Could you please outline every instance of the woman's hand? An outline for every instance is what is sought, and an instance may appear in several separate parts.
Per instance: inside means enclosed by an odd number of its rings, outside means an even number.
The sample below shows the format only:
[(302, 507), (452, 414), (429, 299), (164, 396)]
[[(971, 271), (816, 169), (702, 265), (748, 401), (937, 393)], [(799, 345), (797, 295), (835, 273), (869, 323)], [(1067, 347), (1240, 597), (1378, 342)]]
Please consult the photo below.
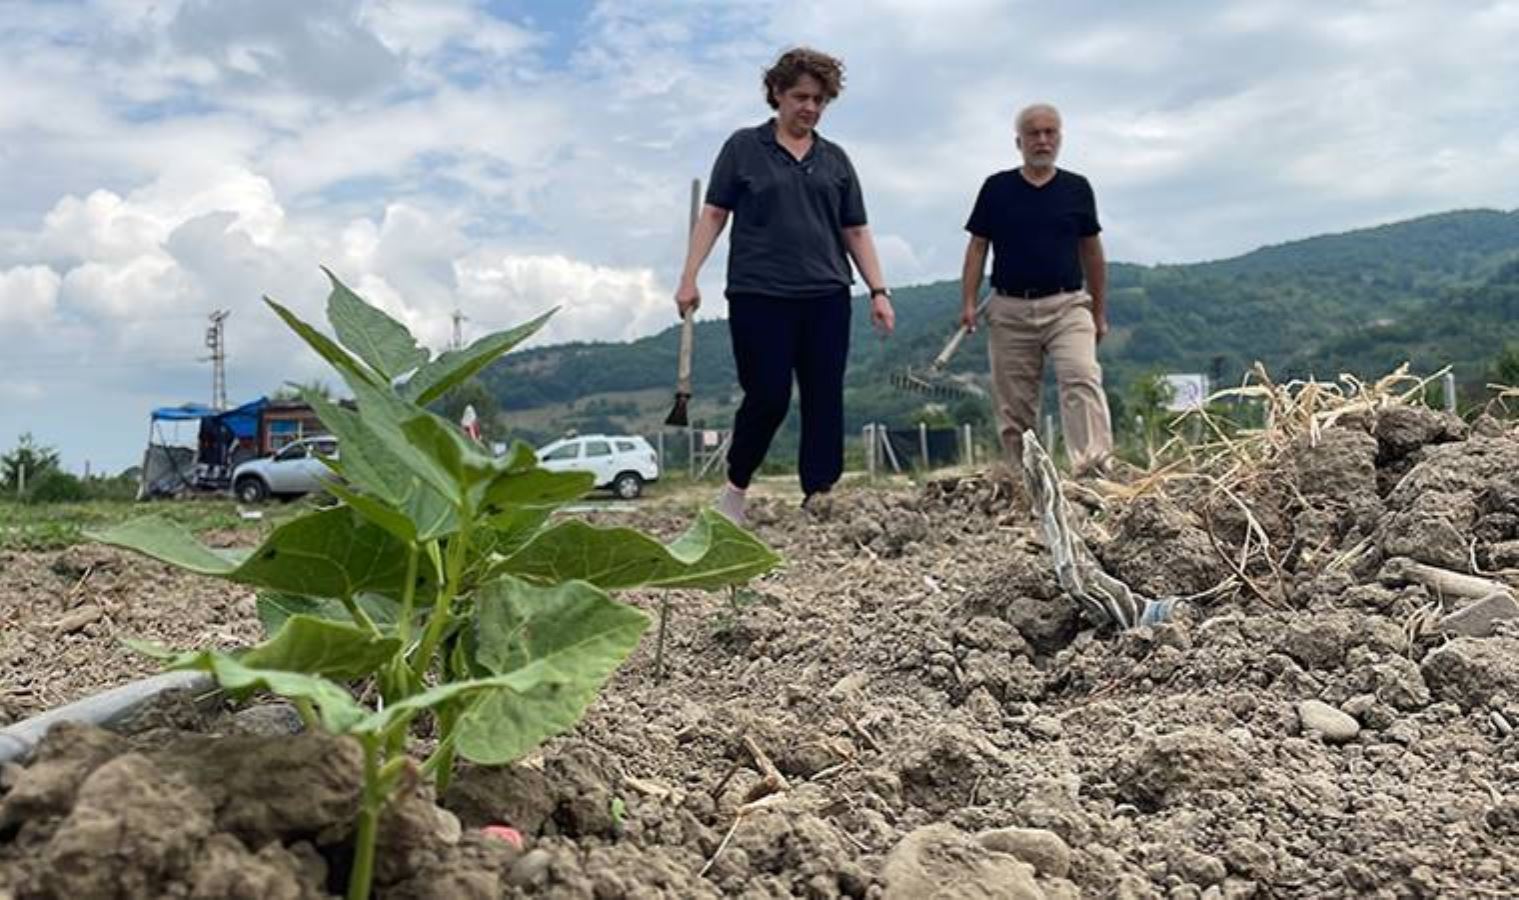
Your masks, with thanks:
[(883, 336), (888, 336), (893, 333), (895, 324), (895, 313), (889, 298), (884, 294), (877, 294), (871, 298), (871, 317), (874, 328)]
[(694, 280), (690, 281), (683, 279), (676, 291), (675, 298), (678, 314), (682, 319), (689, 315), (693, 315), (700, 305), (701, 300), (699, 290)]

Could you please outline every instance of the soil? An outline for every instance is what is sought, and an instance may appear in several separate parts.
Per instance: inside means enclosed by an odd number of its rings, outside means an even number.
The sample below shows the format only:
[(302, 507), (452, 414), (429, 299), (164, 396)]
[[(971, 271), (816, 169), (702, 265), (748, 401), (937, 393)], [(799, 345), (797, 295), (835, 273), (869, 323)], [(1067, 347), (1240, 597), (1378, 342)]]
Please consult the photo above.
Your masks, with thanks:
[[(841, 489), (817, 516), (782, 501), (757, 500), (753, 526), (788, 562), (744, 592), (674, 594), (663, 678), (654, 677), (653, 632), (576, 729), (512, 768), (464, 769), (441, 799), (417, 784), (386, 820), (376, 894), (387, 897), (1114, 897), (1511, 896), (1519, 870), (1519, 622), (1503, 622), (1482, 638), (1441, 634), (1437, 619), (1464, 603), (1403, 580), (1394, 556), (1519, 584), (1519, 431), (1490, 421), (1476, 428), (1419, 408), (1392, 407), (1299, 443), (1233, 492), (1250, 511), (1192, 481), (1082, 509), (1087, 536), (1107, 569), (1149, 596), (1192, 596), (1242, 571), (1248, 581), (1205, 600), (1183, 600), (1170, 623), (1121, 633), (1086, 622), (1058, 588), (1040, 540), (1007, 485), (976, 476), (938, 479), (913, 490)], [(29, 763), (0, 771), (0, 897), (315, 897), (341, 891), (358, 779), (354, 748), (325, 735), (297, 734), (281, 706), (204, 716), (171, 703), (128, 736), (74, 726), (55, 730)], [(0, 560), (0, 650), (9, 716), (23, 716), (151, 669), (116, 647), (117, 636), (149, 636), (180, 646), (235, 645), (257, 636), (247, 591), (176, 574), (137, 558), (89, 547)], [(650, 505), (617, 517), (668, 537), (681, 529), (691, 510)], [(57, 620), (89, 604), (103, 616), (63, 635)], [(1257, 528), (1270, 549), (1239, 564), (1242, 541)], [(749, 746), (764, 754), (787, 784), (776, 793)], [(481, 829), (508, 824), (525, 836), (521, 849)], [(659, 594), (630, 592), (625, 598), (656, 611)]]

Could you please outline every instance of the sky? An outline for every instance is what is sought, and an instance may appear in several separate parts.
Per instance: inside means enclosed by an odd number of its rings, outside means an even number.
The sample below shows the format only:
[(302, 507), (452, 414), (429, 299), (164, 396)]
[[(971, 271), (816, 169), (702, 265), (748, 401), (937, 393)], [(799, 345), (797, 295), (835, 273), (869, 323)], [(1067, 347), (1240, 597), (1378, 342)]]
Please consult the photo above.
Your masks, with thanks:
[[(672, 325), (691, 178), (705, 178), (726, 135), (767, 118), (760, 73), (788, 46), (813, 45), (845, 60), (847, 84), (820, 126), (853, 157), (889, 283), (901, 286), (957, 277), (966, 240), (962, 225), (984, 177), (1017, 164), (1012, 119), (1024, 104), (1053, 101), (1064, 112), (1063, 166), (1088, 175), (1096, 190), (1110, 260), (1177, 263), (1227, 257), (1269, 244), (1458, 208), (1519, 206), (1519, 2), (1156, 0), (1144, 3), (968, 1), (526, 0), (0, 0), (0, 452), (24, 432), (59, 450), (68, 470), (116, 471), (139, 461), (152, 407), (212, 399), (206, 317), (226, 309), (227, 393), (234, 404), (297, 382), (336, 381), (260, 301), (265, 294), (320, 322), (327, 288), (322, 265), (440, 349), (461, 310), (466, 341), (559, 307), (538, 342), (632, 339)], [(704, 316), (722, 317), (722, 244), (703, 270)]]

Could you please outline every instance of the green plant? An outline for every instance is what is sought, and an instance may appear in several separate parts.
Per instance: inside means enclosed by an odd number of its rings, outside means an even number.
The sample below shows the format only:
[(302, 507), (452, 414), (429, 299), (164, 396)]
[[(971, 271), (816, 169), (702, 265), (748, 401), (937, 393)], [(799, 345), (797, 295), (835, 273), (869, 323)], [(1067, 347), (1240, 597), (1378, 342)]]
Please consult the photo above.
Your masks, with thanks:
[(0, 486), (12, 493), (23, 487), (23, 478), (28, 484), (47, 472), (57, 470), (59, 465), (59, 455), (56, 449), (38, 444), (30, 432), (20, 435), (17, 446), (7, 453), (0, 456)]
[[(681, 537), (667, 545), (629, 528), (598, 528), (573, 519), (551, 520), (554, 511), (591, 489), (591, 475), (542, 471), (531, 448), (519, 443), (501, 458), (491, 457), (427, 406), (536, 331), (548, 316), (432, 358), (402, 325), (368, 304), (328, 273), (333, 285), (326, 309), (336, 342), (266, 297), (268, 305), (339, 373), (356, 398), (356, 410), (343, 407), (308, 389), (303, 395), (342, 444), (341, 459), (329, 463), (343, 479), (330, 488), (342, 502), (280, 523), (254, 551), (241, 554), (204, 547), (181, 528), (162, 518), (139, 519), (93, 536), (187, 569), (260, 588), (258, 611), (269, 637), (243, 652), (196, 651), (181, 653), (137, 645), (172, 668), (208, 670), (232, 693), (266, 690), (292, 700), (309, 724), (355, 738), (363, 748), (364, 782), (348, 894), (367, 897), (372, 876), (377, 822), (408, 766), (407, 739), (416, 720), (430, 716), (438, 742), (420, 770), (445, 787), (456, 753), (481, 764), (505, 764), (575, 723), (611, 673), (636, 646), (649, 621), (642, 611), (613, 600), (608, 591), (636, 586), (712, 589), (745, 582), (779, 562), (767, 547), (711, 511), (704, 511)], [(382, 703), (367, 709), (343, 684), (371, 679)]]
[(85, 501), (89, 495), (86, 486), (76, 476), (55, 468), (43, 470), (28, 486), (24, 498), (25, 502), (35, 504), (76, 503)]

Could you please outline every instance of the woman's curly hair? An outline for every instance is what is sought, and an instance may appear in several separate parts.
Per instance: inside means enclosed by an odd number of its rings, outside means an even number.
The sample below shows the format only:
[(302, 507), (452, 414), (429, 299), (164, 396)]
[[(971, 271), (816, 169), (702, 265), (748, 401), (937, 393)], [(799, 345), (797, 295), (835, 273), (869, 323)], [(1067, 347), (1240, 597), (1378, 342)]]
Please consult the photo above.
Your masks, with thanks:
[(797, 47), (787, 51), (765, 72), (763, 82), (767, 101), (773, 110), (779, 107), (778, 96), (796, 85), (802, 76), (810, 76), (816, 79), (822, 87), (826, 100), (831, 101), (840, 94), (844, 86), (844, 64), (841, 60), (811, 48)]

